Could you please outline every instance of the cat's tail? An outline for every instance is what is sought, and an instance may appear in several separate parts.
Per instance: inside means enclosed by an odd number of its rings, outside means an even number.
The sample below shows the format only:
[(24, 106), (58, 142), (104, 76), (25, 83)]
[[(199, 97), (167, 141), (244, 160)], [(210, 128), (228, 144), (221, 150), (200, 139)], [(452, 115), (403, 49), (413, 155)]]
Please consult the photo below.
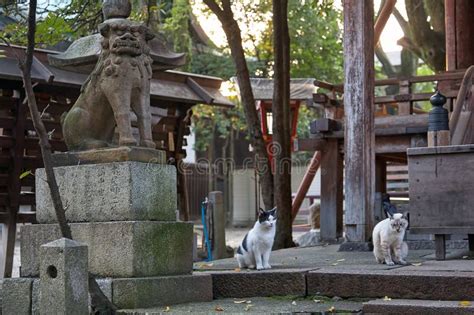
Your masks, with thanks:
[(401, 258), (404, 259), (408, 256), (408, 246), (407, 242), (402, 242), (401, 247)]

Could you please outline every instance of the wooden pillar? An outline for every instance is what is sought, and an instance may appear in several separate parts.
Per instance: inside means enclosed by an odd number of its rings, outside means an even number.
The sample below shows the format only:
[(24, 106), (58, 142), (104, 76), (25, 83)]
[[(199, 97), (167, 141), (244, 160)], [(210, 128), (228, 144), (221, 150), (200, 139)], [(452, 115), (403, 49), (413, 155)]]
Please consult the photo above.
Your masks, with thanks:
[(360, 1), (344, 0), (344, 54), (345, 58), (344, 67), (345, 74), (344, 93), (345, 125), (345, 205), (346, 213), (345, 220), (347, 241), (367, 241), (373, 225), (373, 217), (375, 182), (375, 156), (374, 111), (373, 107), (374, 101), (374, 18), (373, 0)]
[(14, 253), (17, 230), (17, 215), (19, 210), (21, 187), (20, 177), (23, 167), (23, 157), (25, 146), (25, 129), (27, 106), (23, 101), (24, 93), (20, 93), (15, 91), (13, 100), (15, 103), (15, 126), (12, 135), (15, 140), (15, 144), (11, 150), (10, 148), (10, 156), (13, 161), (11, 170), (9, 176), (8, 192), (9, 198), (9, 216), (7, 224), (3, 225), (2, 234), (3, 251), (2, 255), (4, 258), (1, 262), (1, 266), (4, 278), (9, 278), (12, 276)]
[(328, 241), (332, 241), (336, 240), (342, 236), (343, 200), (343, 159), (341, 154), (339, 151), (338, 139), (329, 139), (322, 153), (321, 166), (321, 195), (320, 234), (321, 240)]
[(382, 193), (386, 193), (387, 177), (387, 164), (385, 160), (378, 158), (376, 160), (376, 190), (374, 191)]
[(472, 18), (474, 15), (474, 1), (470, 0), (445, 0), (445, 14), (446, 36), (446, 46), (447, 70), (464, 69), (474, 64), (474, 25), (472, 22)]

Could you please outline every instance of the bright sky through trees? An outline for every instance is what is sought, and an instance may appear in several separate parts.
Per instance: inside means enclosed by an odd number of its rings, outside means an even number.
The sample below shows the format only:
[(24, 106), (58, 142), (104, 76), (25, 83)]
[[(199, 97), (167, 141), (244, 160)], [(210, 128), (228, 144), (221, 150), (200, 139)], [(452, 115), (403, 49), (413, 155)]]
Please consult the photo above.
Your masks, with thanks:
[[(193, 8), (193, 12), (197, 17), (201, 25), (207, 34), (218, 47), (226, 47), (226, 39), (219, 22), (216, 16), (212, 14), (203, 14), (203, 10), (205, 6), (201, 0), (192, 0)], [(398, 23), (392, 15), (388, 21), (386, 26), (381, 36), (381, 43), (384, 51), (388, 52), (401, 51), (401, 46), (397, 45), (397, 40), (403, 37), (403, 33)], [(265, 25), (264, 23), (255, 23), (251, 25), (241, 25), (242, 33), (252, 32), (258, 37), (259, 33), (263, 32)], [(402, 0), (397, 2), (396, 7), (406, 19), (406, 15), (404, 1)], [(380, 5), (381, 0), (374, 0), (375, 11), (377, 11)], [(336, 0), (334, 5), (341, 7), (342, 5), (340, 0)], [(271, 20), (271, 15), (269, 15), (266, 19)], [(247, 0), (251, 2), (255, 0)]]

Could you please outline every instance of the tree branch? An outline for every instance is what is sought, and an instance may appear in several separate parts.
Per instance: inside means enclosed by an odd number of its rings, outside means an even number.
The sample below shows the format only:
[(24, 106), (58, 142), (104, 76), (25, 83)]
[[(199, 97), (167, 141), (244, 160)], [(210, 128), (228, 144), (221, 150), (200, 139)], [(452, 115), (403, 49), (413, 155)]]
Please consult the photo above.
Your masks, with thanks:
[(409, 34), (409, 28), (408, 23), (403, 17), (396, 7), (395, 7), (393, 11), (393, 14), (400, 26), (401, 27), (404, 34)]

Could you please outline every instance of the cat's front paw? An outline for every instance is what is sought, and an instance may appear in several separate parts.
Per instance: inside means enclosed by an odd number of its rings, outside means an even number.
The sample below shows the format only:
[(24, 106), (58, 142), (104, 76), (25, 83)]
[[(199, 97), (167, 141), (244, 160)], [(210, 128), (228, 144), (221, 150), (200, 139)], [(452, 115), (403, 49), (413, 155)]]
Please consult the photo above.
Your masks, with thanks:
[(272, 268), (271, 265), (268, 264), (264, 266), (264, 269), (271, 269)]
[(390, 260), (386, 260), (385, 263), (385, 264), (389, 266), (393, 266), (396, 264), (394, 262)]
[(262, 266), (258, 266), (258, 264), (256, 269), (259, 270), (263, 270), (266, 269)]
[(398, 263), (401, 265), (406, 265), (410, 264), (406, 261), (402, 259), (401, 261), (400, 259)]

